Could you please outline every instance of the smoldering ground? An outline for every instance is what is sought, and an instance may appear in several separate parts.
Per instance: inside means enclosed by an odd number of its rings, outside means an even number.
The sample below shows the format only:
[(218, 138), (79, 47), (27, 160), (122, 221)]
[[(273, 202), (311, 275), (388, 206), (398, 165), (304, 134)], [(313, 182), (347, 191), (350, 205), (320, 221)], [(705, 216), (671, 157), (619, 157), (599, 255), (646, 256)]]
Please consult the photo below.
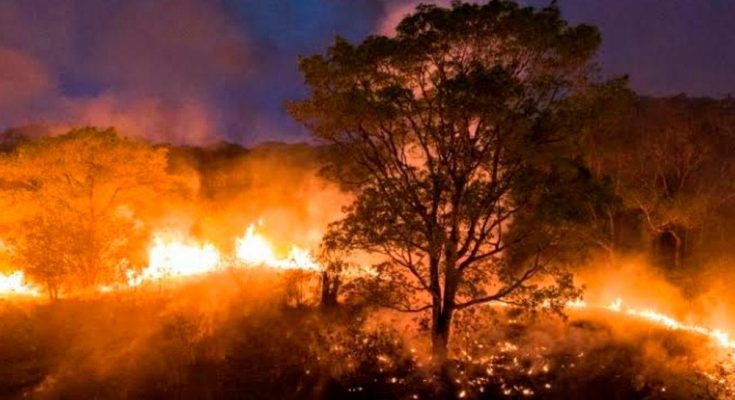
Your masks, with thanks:
[[(427, 347), (414, 320), (403, 315), (354, 309), (328, 313), (307, 305), (293, 306), (289, 298), (287, 273), (267, 270), (225, 271), (178, 283), (43, 304), (3, 300), (0, 339), (2, 394), (8, 398), (377, 398), (428, 398), (435, 392)], [(480, 398), (508, 397), (513, 398), (716, 398), (727, 394), (726, 355), (717, 356), (710, 342), (700, 336), (670, 331), (633, 318), (596, 311), (571, 311), (567, 321), (545, 315), (529, 316), (487, 306), (459, 316), (450, 367), (455, 397)]]

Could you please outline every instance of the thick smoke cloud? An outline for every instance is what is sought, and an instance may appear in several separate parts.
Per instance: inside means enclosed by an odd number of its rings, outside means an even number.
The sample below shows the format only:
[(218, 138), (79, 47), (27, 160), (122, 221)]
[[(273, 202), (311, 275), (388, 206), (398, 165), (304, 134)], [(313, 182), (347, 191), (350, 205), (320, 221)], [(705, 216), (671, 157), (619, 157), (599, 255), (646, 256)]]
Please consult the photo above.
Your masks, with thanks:
[[(314, 0), (298, 1), (218, 0), (102, 1), (84, 0), (46, 1), (36, 0), (9, 0), (0, 2), (0, 130), (24, 124), (49, 124), (57, 128), (83, 124), (114, 125), (129, 135), (179, 143), (202, 144), (225, 140), (248, 144), (270, 140), (305, 141), (309, 134), (287, 116), (282, 106), (284, 101), (306, 95), (296, 64), (298, 56), (323, 51), (337, 33), (355, 42), (372, 33), (392, 34), (395, 24), (418, 3), (413, 0)], [(665, 2), (560, 0), (561, 11), (573, 22), (588, 22), (600, 26), (604, 40), (600, 58), (605, 75), (630, 73), (633, 88), (645, 94), (665, 95), (682, 93), (721, 96), (735, 90), (735, 54), (729, 45), (735, 38), (735, 32), (729, 23), (735, 15), (727, 0)], [(523, 3), (539, 6), (549, 5), (548, 0), (528, 0)], [(447, 5), (449, 0), (434, 0), (436, 4)]]
[(145, 137), (158, 141), (199, 144), (211, 141), (220, 134), (220, 91), (231, 86), (244, 88), (249, 68), (249, 47), (244, 32), (216, 3), (196, 0), (147, 2), (136, 1), (96, 3), (82, 0), (65, 2), (4, 2), (0, 9), (0, 57), (3, 61), (0, 70), (0, 122), (4, 127), (30, 123), (112, 125), (128, 135)]
[[(349, 5), (337, 2), (294, 3), (249, 1), (242, 2), (206, 0), (116, 1), (100, 2), (85, 0), (54, 2), (10, 0), (0, 6), (0, 129), (29, 124), (48, 124), (54, 132), (71, 125), (114, 125), (125, 134), (154, 140), (199, 145), (226, 139), (246, 144), (269, 140), (303, 140), (307, 133), (288, 118), (282, 107), (283, 101), (303, 94), (296, 65), (298, 55), (319, 51), (338, 33), (356, 40), (370, 33), (382, 7), (366, 0)], [(367, 20), (356, 23), (349, 14), (360, 8)]]

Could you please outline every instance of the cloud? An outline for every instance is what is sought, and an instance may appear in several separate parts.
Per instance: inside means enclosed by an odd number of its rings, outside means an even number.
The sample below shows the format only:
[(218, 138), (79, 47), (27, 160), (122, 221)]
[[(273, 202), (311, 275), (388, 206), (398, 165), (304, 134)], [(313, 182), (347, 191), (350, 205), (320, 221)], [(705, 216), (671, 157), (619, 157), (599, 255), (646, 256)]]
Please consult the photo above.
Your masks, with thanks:
[(144, 0), (111, 1), (102, 6), (98, 3), (82, 0), (49, 3), (34, 1), (11, 1), (0, 4), (0, 128), (32, 123), (114, 126), (127, 135), (177, 143), (202, 144), (221, 139), (220, 112), (222, 91), (245, 84), (250, 66), (248, 41), (239, 28), (214, 1), (186, 0), (164, 0), (152, 2)]
[(0, 47), (0, 94), (0, 115), (10, 112), (17, 112), (28, 106), (35, 100), (49, 93), (53, 90), (54, 83), (45, 66), (28, 54), (12, 49)]
[(91, 62), (86, 71), (100, 83), (121, 89), (166, 97), (177, 97), (183, 94), (205, 96), (218, 87), (244, 80), (247, 74), (249, 64), (248, 45), (244, 35), (214, 2), (190, 0), (132, 0), (125, 3), (111, 19), (101, 28), (91, 46)]
[(210, 107), (193, 98), (170, 101), (165, 101), (157, 97), (135, 96), (128, 98), (110, 91), (93, 98), (67, 101), (66, 105), (69, 124), (100, 126), (112, 126), (126, 136), (144, 138), (153, 142), (171, 142), (181, 144), (200, 145), (210, 143), (217, 139), (212, 120), (214, 119)]
[[(307, 139), (308, 133), (285, 113), (283, 101), (307, 96), (297, 66), (297, 57), (325, 51), (337, 33), (355, 44), (372, 33), (392, 34), (401, 19), (412, 12), (420, 0), (302, 0), (290, 2), (251, 0), (0, 0), (0, 130), (27, 123), (113, 124), (138, 136), (196, 144), (225, 139), (251, 144), (257, 141)], [(731, 25), (735, 10), (727, 0), (681, 0), (675, 4), (624, 0), (609, 2), (559, 0), (564, 16), (574, 23), (589, 22), (599, 26), (604, 36), (599, 58), (605, 74), (631, 73), (632, 88), (646, 94), (664, 95), (685, 92), (695, 95), (721, 95), (735, 90), (735, 54), (729, 45), (735, 38)], [(550, 0), (520, 0), (523, 5), (547, 6)], [(441, 6), (449, 6), (450, 0), (423, 0)]]

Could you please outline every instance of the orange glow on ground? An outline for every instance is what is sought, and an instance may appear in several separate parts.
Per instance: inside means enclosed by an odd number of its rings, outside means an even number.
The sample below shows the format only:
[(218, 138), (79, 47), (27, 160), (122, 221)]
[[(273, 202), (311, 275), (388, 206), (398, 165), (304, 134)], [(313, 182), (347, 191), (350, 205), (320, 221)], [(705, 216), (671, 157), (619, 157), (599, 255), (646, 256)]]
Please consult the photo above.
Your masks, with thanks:
[(707, 336), (712, 340), (720, 347), (727, 349), (735, 349), (735, 340), (731, 339), (729, 333), (719, 329), (713, 329), (698, 325), (684, 323), (670, 316), (651, 309), (640, 309), (624, 306), (622, 298), (617, 298), (606, 306), (590, 305), (581, 300), (571, 302), (566, 305), (570, 308), (585, 309), (593, 308), (604, 309), (613, 313), (623, 314), (642, 319), (671, 330), (682, 331)]

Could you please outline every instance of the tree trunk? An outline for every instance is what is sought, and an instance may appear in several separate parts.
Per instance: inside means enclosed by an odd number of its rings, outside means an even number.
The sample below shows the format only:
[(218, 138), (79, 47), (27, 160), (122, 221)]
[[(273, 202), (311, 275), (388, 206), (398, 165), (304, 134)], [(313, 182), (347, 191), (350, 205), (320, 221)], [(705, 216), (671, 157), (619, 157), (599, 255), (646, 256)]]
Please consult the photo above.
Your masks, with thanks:
[(447, 361), (448, 355), (448, 347), (451, 329), (451, 324), (454, 310), (453, 307), (447, 307), (436, 313), (437, 317), (433, 320), (432, 327), (432, 346), (434, 370), (436, 380), (434, 398), (450, 398), (450, 393), (452, 393), (454, 386)]
[(338, 274), (331, 274), (326, 271), (322, 272), (321, 287), (321, 293), (320, 306), (325, 309), (335, 308), (338, 304), (338, 295), (341, 282)]
[(441, 310), (433, 321), (432, 326), (432, 349), (434, 361), (437, 366), (443, 365), (446, 361), (448, 350), (448, 345), (451, 327), (451, 322), (453, 314), (453, 309)]
[(442, 314), (442, 298), (439, 277), (439, 258), (433, 255), (429, 259), (430, 279), (430, 286), (432, 297), (432, 315), (431, 334), (434, 359), (443, 361), (446, 355), (446, 346), (448, 337), (448, 333), (444, 339), (438, 334), (440, 331), (439, 327)]
[(678, 271), (682, 264), (682, 252), (683, 242), (681, 238), (675, 231), (672, 230), (668, 232), (672, 237), (674, 246), (673, 263), (674, 269)]
[(454, 311), (454, 300), (458, 281), (456, 275), (452, 273), (448, 273), (445, 282), (444, 295), (437, 304), (433, 308), (438, 308), (438, 312), (435, 311), (432, 326), (432, 346), (434, 359), (438, 366), (446, 361), (447, 356), (449, 339), (451, 330), (451, 325)]
[(47, 289), (50, 301), (54, 301), (58, 300), (58, 286), (54, 283), (48, 282), (47, 285)]

